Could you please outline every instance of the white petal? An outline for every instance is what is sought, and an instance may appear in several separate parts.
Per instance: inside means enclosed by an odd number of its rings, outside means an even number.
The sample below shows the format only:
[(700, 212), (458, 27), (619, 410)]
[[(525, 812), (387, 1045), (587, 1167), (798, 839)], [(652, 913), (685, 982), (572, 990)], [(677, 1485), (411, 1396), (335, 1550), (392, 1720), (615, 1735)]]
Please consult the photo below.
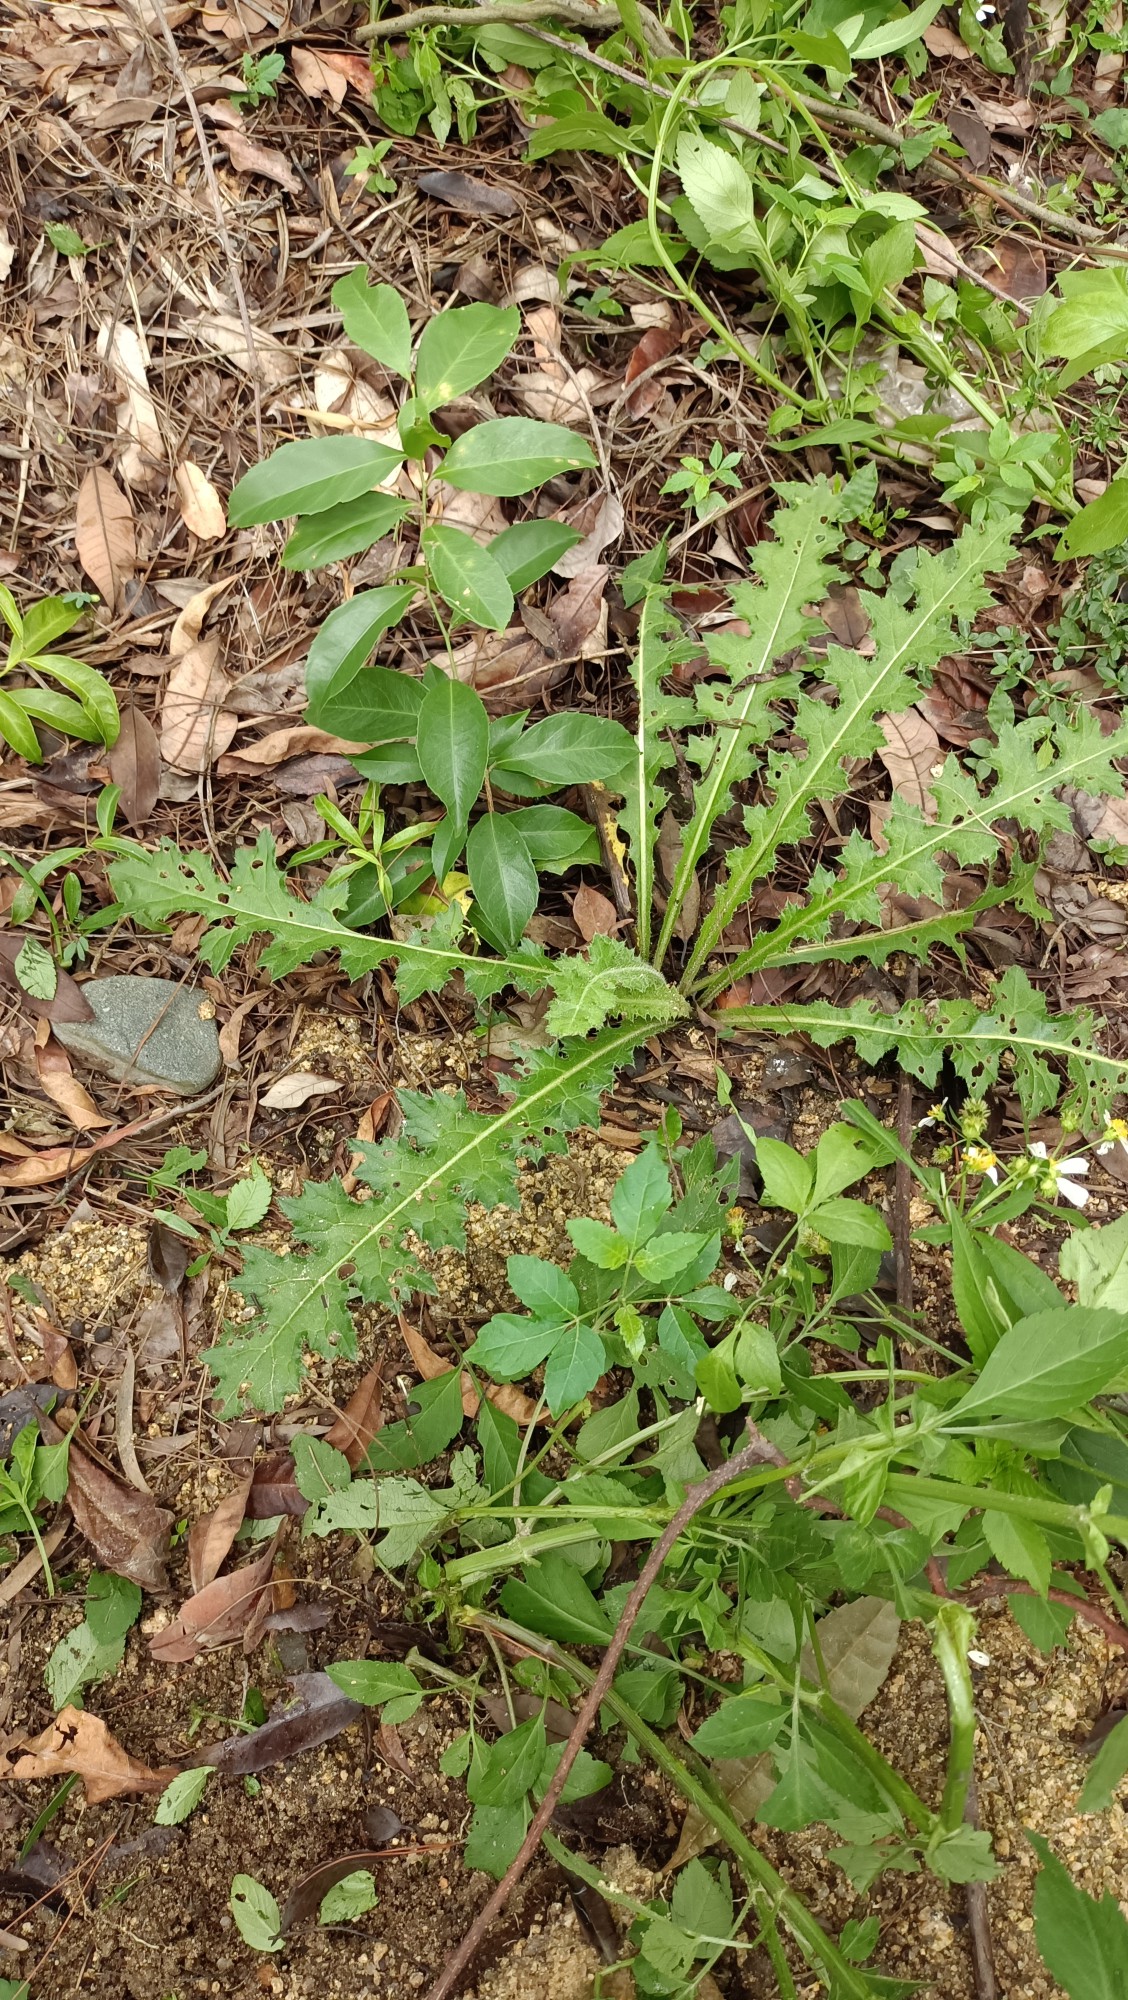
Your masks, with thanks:
[(1075, 1177), (1086, 1175), (1089, 1171), (1090, 1161), (1085, 1155), (1076, 1155), (1060, 1160), (1057, 1164), (1059, 1174)]
[(1078, 1209), (1084, 1208), (1090, 1197), (1090, 1191), (1086, 1188), (1068, 1180), (1063, 1179), (1058, 1182), (1057, 1191), (1065, 1200)]
[(984, 1170), (986, 1178), (990, 1180), (993, 1184), (997, 1185), (999, 1180), (998, 1170), (994, 1167), (989, 1167)]
[(1045, 1160), (1047, 1156), (1047, 1148), (1044, 1142), (1032, 1142), (1028, 1149), (1031, 1156), (1041, 1160)]
[(1096, 1150), (1099, 1156), (1104, 1157), (1113, 1151), (1117, 1143), (1124, 1145), (1125, 1141), (1114, 1141), (1110, 1140), (1105, 1143), (1098, 1144)]

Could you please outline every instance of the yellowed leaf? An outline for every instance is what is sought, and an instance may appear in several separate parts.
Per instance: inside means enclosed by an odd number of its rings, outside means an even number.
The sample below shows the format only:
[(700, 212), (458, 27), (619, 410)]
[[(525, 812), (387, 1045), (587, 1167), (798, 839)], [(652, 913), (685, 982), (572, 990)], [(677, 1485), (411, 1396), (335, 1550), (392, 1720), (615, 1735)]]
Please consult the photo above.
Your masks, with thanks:
[(77, 497), (75, 539), (79, 560), (106, 603), (115, 609), (119, 609), (124, 585), (135, 573), (137, 554), (132, 504), (107, 469), (95, 466), (84, 475)]
[(173, 664), (162, 703), (160, 740), (162, 757), (172, 768), (189, 773), (203, 772), (230, 744), (238, 726), (238, 717), (222, 707), (231, 687), (219, 664), (220, 641), (215, 638), (200, 642)]
[(191, 461), (185, 461), (176, 468), (174, 475), (180, 504), (181, 515), (188, 532), (202, 541), (214, 540), (223, 536), (227, 526), (224, 506), (215, 488), (198, 465)]

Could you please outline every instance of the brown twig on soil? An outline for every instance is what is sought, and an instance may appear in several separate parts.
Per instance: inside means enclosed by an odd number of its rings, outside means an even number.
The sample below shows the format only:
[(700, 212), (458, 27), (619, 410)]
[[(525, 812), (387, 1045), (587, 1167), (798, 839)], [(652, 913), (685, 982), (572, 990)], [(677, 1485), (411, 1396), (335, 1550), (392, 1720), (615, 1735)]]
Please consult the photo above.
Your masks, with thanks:
[(228, 229), (221, 195), (205, 130), (192, 87), (166, 16), (162, 0), (154, 0), (155, 17), (160, 27), (171, 67), (185, 98), (197, 142), (205, 177), (215, 214), (217, 230), (225, 255), (247, 347), (248, 369), (252, 383), (257, 450), (261, 458), (265, 450), (262, 416), (261, 386), (257, 371), (254, 331), (240, 274), (234, 244)]
[[(553, 18), (606, 34), (622, 31), (623, 21), (617, 6), (585, 4), (585, 0), (478, 0), (473, 7), (444, 4), (426, 5), (358, 27), (356, 34), (362, 42), (394, 35), (419, 27), (479, 25), (493, 23), (522, 26), (531, 21)], [(643, 33), (653, 53), (669, 57), (680, 54), (650, 10), (643, 4), (639, 10)]]
[[(998, 2000), (998, 1994), (987, 1895), (987, 1884), (982, 1881), (971, 1881), (966, 1884), (965, 1896), (972, 1953), (972, 1961), (977, 2000)], [(976, 1830), (980, 1824), (974, 1774), (969, 1781), (965, 1811), (965, 1823)]]
[[(1128, 1654), (1128, 1629), (1087, 1597), (1078, 1597), (1067, 1591), (1051, 1587), (1045, 1595), (1049, 1601), (1063, 1605), (1100, 1630), (1109, 1641)], [(1030, 1584), (1007, 1577), (999, 1577), (959, 1593), (959, 1600), (971, 1606), (987, 1602), (993, 1597), (1017, 1595), (1041, 1596)], [(951, 1598), (957, 1594), (946, 1590), (942, 1593)]]
[(773, 1447), (749, 1424), (750, 1442), (691, 1489), (654, 1547), (628, 1597), (597, 1674), (580, 1709), (551, 1782), (532, 1821), (517, 1856), (429, 1992), (425, 2000), (445, 2000), (482, 1945), (493, 1922), (500, 1915), (529, 1864), (552, 1817), (569, 1774), (598, 1715), (637, 1616), (672, 1547), (700, 1510), (731, 1482), (749, 1470), (772, 1461)]

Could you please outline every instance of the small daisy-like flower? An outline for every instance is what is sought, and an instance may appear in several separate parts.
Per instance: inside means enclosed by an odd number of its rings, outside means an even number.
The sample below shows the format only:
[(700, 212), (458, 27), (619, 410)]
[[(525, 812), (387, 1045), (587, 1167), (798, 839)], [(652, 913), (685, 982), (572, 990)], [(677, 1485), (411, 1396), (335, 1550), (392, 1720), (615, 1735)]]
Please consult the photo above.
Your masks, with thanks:
[(963, 1164), (971, 1172), (985, 1176), (994, 1184), (998, 1184), (998, 1160), (994, 1152), (987, 1146), (975, 1144), (965, 1147), (963, 1154)]
[(1035, 1142), (1028, 1148), (1032, 1157), (1045, 1164), (1040, 1186), (1044, 1198), (1051, 1200), (1062, 1199), (1080, 1210), (1089, 1200), (1090, 1190), (1079, 1183), (1089, 1170), (1090, 1162), (1083, 1154), (1060, 1159), (1048, 1159), (1046, 1146), (1041, 1142)]
[(975, 15), (976, 21), (982, 25), (992, 21), (996, 14), (996, 7), (991, 4), (977, 6)]
[(941, 1101), (930, 1106), (928, 1114), (917, 1121), (916, 1129), (920, 1130), (947, 1123), (947, 1110), (946, 1101)]
[(1103, 1136), (1096, 1149), (1099, 1155), (1108, 1155), (1118, 1144), (1128, 1153), (1128, 1121), (1120, 1118), (1114, 1118), (1106, 1114)]

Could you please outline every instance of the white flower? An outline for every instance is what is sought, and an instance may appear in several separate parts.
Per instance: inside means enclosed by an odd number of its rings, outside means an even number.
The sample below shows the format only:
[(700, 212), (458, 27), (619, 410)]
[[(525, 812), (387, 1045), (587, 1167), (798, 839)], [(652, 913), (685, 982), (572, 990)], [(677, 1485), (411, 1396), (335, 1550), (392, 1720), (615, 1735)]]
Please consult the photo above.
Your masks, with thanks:
[(1074, 1155), (1061, 1160), (1048, 1158), (1045, 1143), (1035, 1142), (1029, 1146), (1029, 1154), (1036, 1159), (1045, 1162), (1045, 1170), (1041, 1182), (1041, 1192), (1046, 1199), (1056, 1200), (1061, 1198), (1080, 1210), (1089, 1200), (1090, 1190), (1078, 1183), (1088, 1173), (1090, 1162), (1084, 1155)]
[(1119, 1145), (1128, 1153), (1128, 1121), (1120, 1118), (1114, 1118), (1106, 1114), (1103, 1138), (1096, 1148), (1099, 1155), (1104, 1156), (1111, 1152)]
[(983, 4), (976, 8), (975, 16), (977, 23), (983, 25), (992, 20), (996, 14), (996, 7), (991, 4)]
[(970, 1171), (984, 1176), (997, 1186), (999, 1178), (997, 1157), (991, 1148), (978, 1144), (965, 1146), (963, 1153), (963, 1164)]

